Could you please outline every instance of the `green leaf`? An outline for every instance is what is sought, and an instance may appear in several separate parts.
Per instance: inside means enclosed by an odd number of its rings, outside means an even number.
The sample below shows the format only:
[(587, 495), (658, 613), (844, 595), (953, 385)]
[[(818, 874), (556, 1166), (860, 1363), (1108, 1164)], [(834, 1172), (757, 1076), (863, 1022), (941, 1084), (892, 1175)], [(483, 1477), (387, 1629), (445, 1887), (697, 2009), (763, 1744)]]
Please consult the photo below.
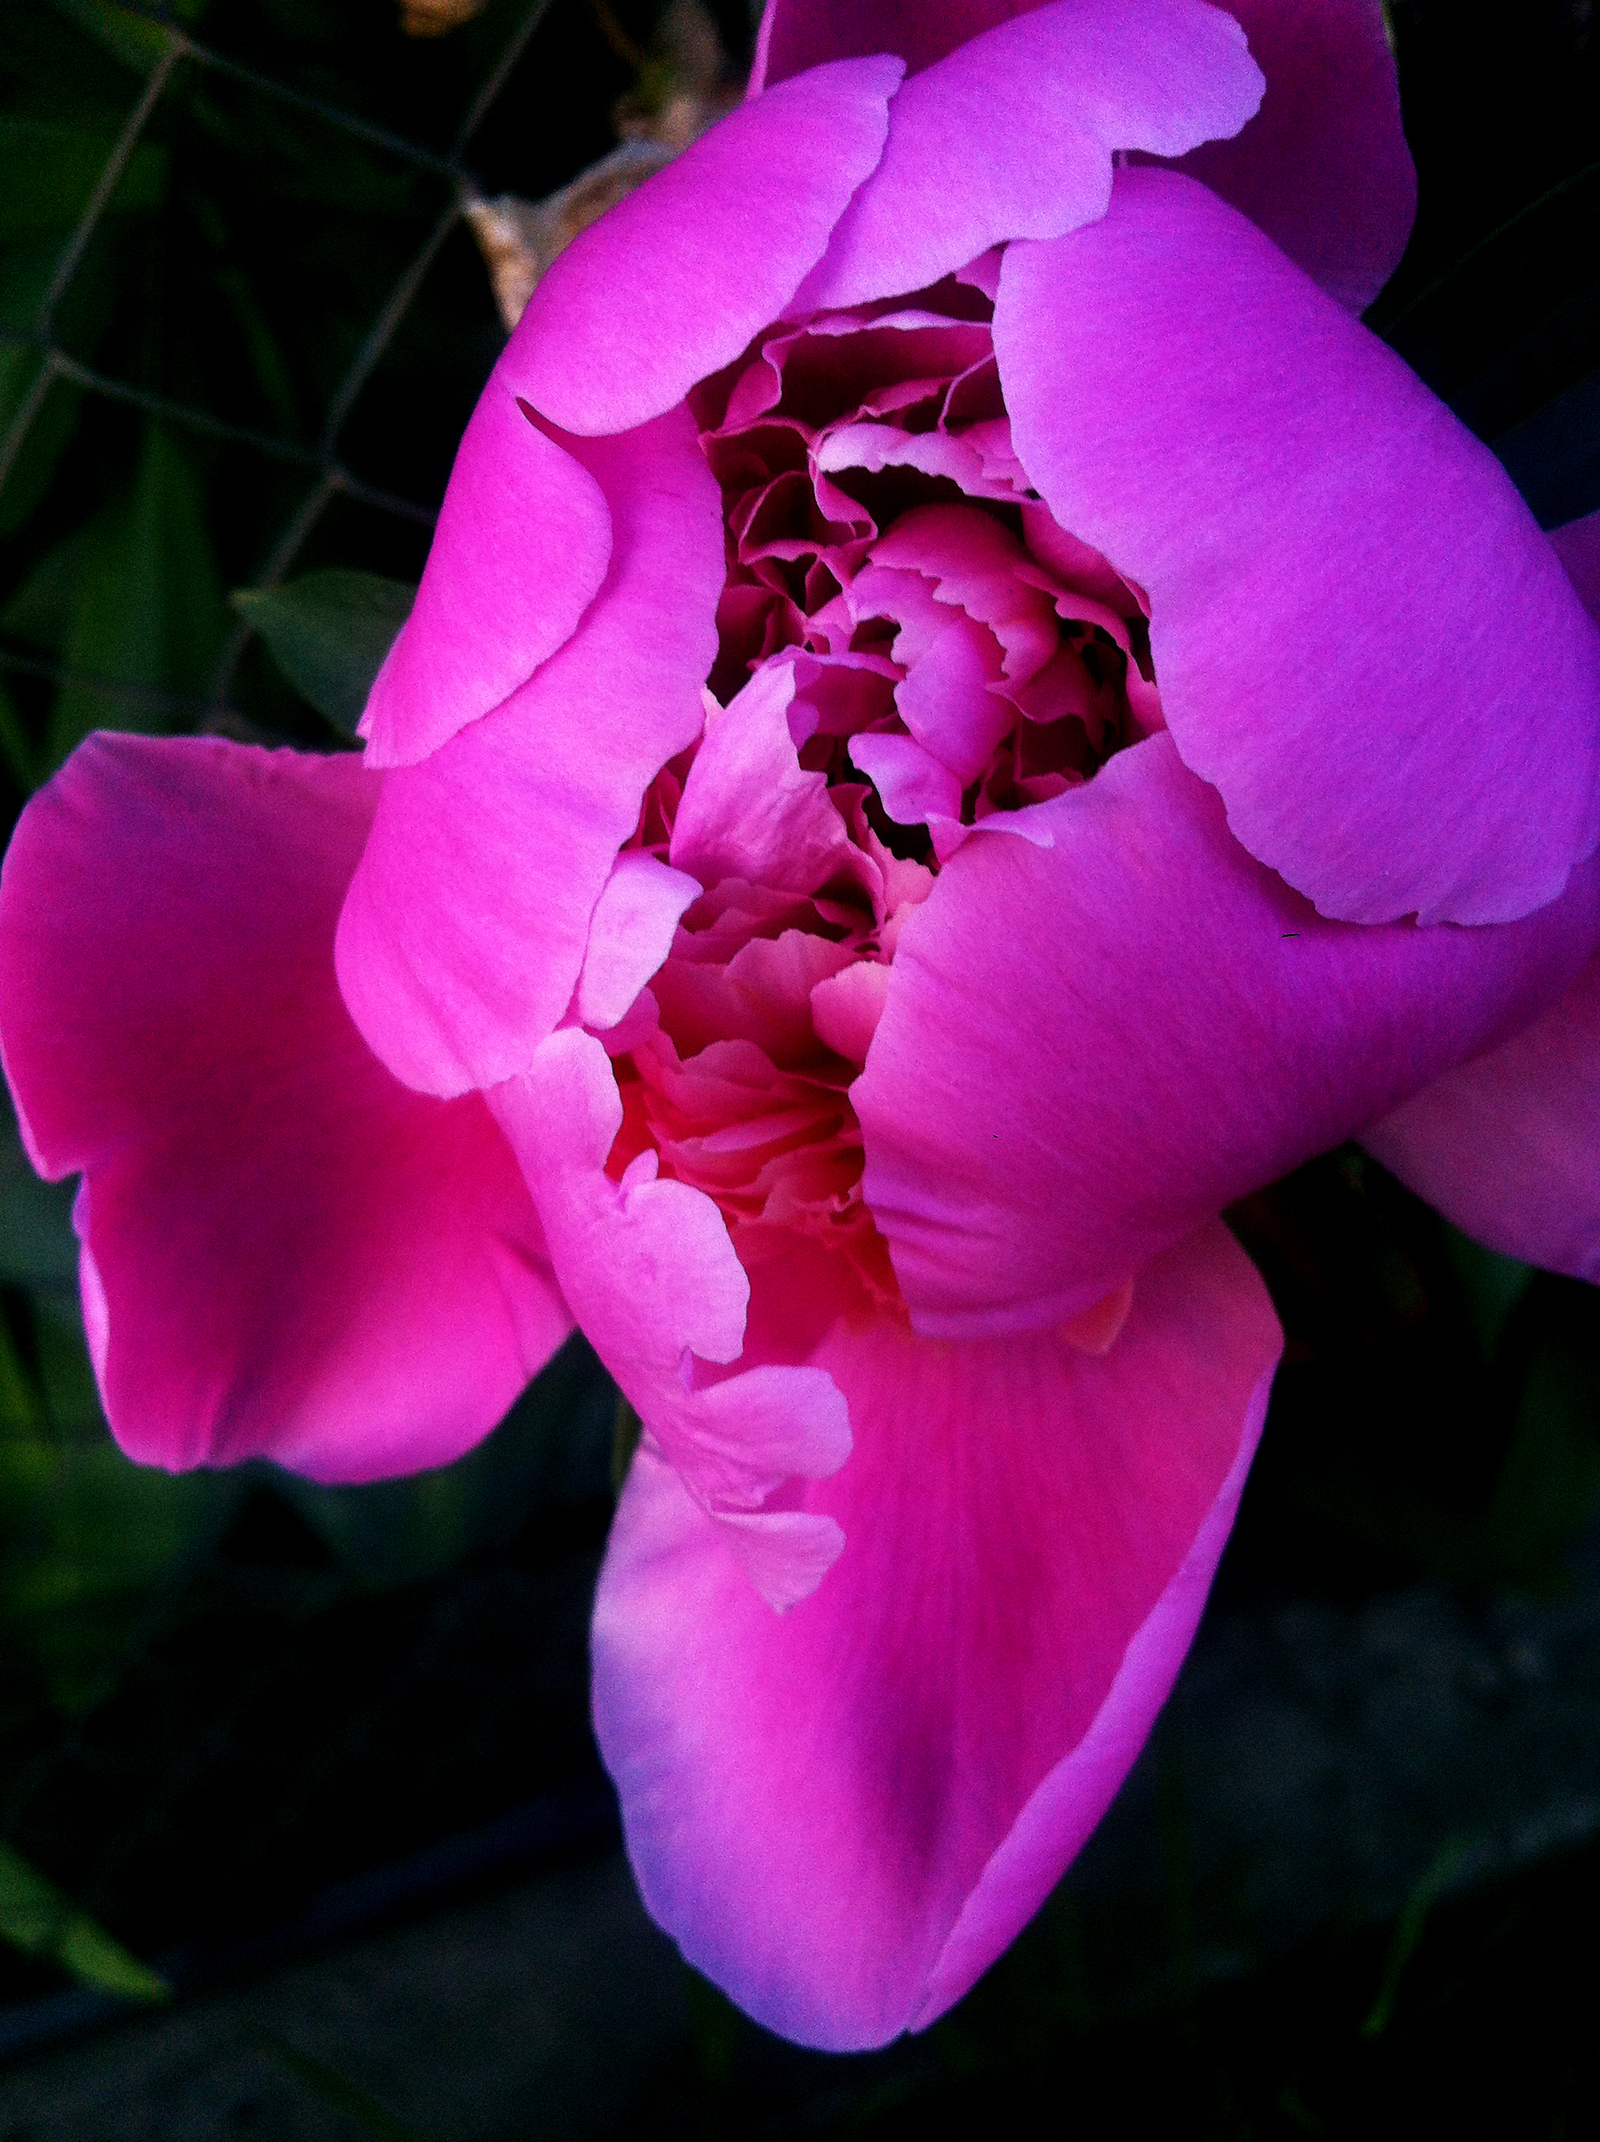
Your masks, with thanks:
[[(205, 516), (201, 485), (186, 451), (167, 429), (152, 421), (146, 428), (140, 462), (131, 489), (85, 532), (62, 655), (70, 672), (197, 696), (208, 684), (226, 632), (226, 613)], [(52, 716), (47, 752), (49, 766), (58, 765), (96, 728), (117, 727), (159, 732), (175, 725), (159, 702), (68, 684), (59, 692)], [(32, 581), (18, 594), (19, 607), (32, 593)]]
[[(46, 233), (69, 233), (88, 201), (116, 144), (110, 138), (18, 114), (0, 114), (0, 245), (11, 245)], [(167, 154), (159, 144), (141, 142), (130, 158), (108, 207), (112, 213), (144, 212), (159, 204), (166, 190)]]
[(172, 1989), (168, 1981), (122, 1946), (89, 1915), (76, 1907), (41, 1873), (12, 1848), (0, 1842), (0, 1937), (22, 1953), (50, 1958), (81, 1983), (133, 2000), (156, 2003), (171, 1998)]
[(375, 677), (415, 599), (415, 587), (366, 572), (332, 569), (310, 574), (277, 589), (237, 590), (231, 599), (235, 607), (261, 635), (283, 673), (307, 701), (342, 731), (353, 734)]

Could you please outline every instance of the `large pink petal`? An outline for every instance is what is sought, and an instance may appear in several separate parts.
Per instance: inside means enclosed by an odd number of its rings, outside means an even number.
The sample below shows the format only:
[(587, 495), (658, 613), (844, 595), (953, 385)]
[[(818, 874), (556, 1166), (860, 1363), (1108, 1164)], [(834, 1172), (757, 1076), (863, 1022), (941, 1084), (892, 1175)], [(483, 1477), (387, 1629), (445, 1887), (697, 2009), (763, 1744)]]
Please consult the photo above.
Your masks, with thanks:
[(837, 224), (826, 254), (795, 295), (794, 310), (843, 305), (930, 285), (997, 244), (1016, 238), (1051, 239), (1102, 216), (1110, 199), (1113, 151), (1143, 149), (1169, 157), (1246, 126), (1260, 101), (1264, 83), (1233, 17), (1199, 0), (1054, 0), (978, 36), (909, 81), (893, 100), (883, 157)]
[(1551, 900), (1600, 835), (1600, 642), (1545, 539), (1496, 461), (1391, 354), (1298, 271), (1242, 217), (1194, 182), (1167, 171), (1121, 172), (1107, 217), (1063, 239), (1006, 250), (993, 330), (1017, 452), (1059, 521), (1147, 590), (1156, 673), (1168, 726), (1186, 763), (1222, 790), (1234, 835), (1332, 917), (1377, 923), (1415, 912), (1425, 921), (1507, 921)]
[(887, 129), (887, 105), (904, 71), (900, 61), (881, 55), (827, 65), (742, 106), (584, 232), (559, 257), (534, 292), (500, 368), (507, 381), (553, 422), (574, 433), (594, 435), (641, 425), (679, 402), (692, 385), (736, 357), (759, 328), (777, 317), (823, 249), (842, 209), (879, 160)]
[(1209, 142), (1190, 153), (1182, 167), (1247, 216), (1332, 296), (1355, 313), (1371, 302), (1400, 262), (1416, 212), (1416, 175), (1402, 128), (1397, 77), (1379, 0), (1228, 0), (1229, 10), (1242, 24), (1268, 85), (1259, 116), (1234, 140)]
[(316, 759), (226, 744), (95, 736), (23, 814), (0, 880), (0, 1022), (5, 1064), (35, 1162), (51, 1177), (86, 1171), (79, 1207), (86, 1315), (109, 1420), (133, 1457), (174, 1468), (264, 1454), (321, 1479), (359, 1480), (444, 1463), (482, 1437), (571, 1327), (544, 1259), (536, 1215), (508, 1146), (478, 1097), (447, 1103), (408, 1093), (368, 1051), (340, 1001), (331, 959), (334, 922), (369, 821), (376, 784), (353, 758)]
[(838, 59), (887, 52), (903, 56), (912, 75), (930, 66), (967, 41), (1037, 5), (1039, 0), (767, 0), (757, 39), (750, 86), (752, 96), (807, 69)]
[(716, 652), (715, 610), (724, 575), (720, 498), (686, 411), (680, 409), (621, 439), (568, 442), (602, 485), (615, 531), (608, 579), (571, 639), (508, 701), (417, 766), (388, 771), (369, 840), (340, 920), (336, 957), (346, 1000), (368, 1042), (401, 1079), (421, 1090), (450, 1095), (518, 1073), (566, 1011), (583, 962), (593, 912), (652, 777), (703, 726), (701, 688)]
[(736, 1578), (761, 1592), (761, 1612), (790, 1606), (818, 1584), (843, 1545), (837, 1524), (826, 1515), (766, 1505), (774, 1494), (837, 1469), (851, 1449), (844, 1401), (823, 1369), (761, 1362), (722, 1380), (707, 1371), (740, 1360), (750, 1286), (714, 1201), (685, 1183), (656, 1179), (654, 1151), (641, 1156), (618, 1183), (604, 1169), (624, 1115), (614, 1075), (600, 1043), (570, 1029), (552, 1036), (540, 1049), (528, 1074), (497, 1089), (491, 1099), (538, 1201), (554, 1266), (581, 1326), (667, 1460), (711, 1519)]
[(1600, 963), (1597, 958), (1550, 1011), (1501, 1046), (1452, 1071), (1362, 1135), (1362, 1142), (1379, 1160), (1465, 1232), (1504, 1254), (1591, 1281), (1600, 1280)]
[(610, 516), (602, 489), (588, 469), (529, 421), (497, 370), (462, 439), (415, 604), (378, 675), (361, 722), (372, 766), (409, 764), (425, 756), (502, 700), (568, 639), (605, 577), (611, 542)]
[(853, 1097), (865, 1134), (865, 1192), (920, 1330), (957, 1337), (1028, 1328), (1077, 1312), (1230, 1202), (1377, 1119), (1443, 1072), (1535, 1018), (1567, 987), (1600, 938), (1600, 862), (1586, 865), (1563, 900), (1519, 923), (1491, 929), (1330, 924), (1230, 839), (1216, 793), (1186, 771), (1161, 734), (1118, 755), (1089, 784), (1037, 809), (1055, 836), (1053, 849), (977, 831), (900, 934), (882, 1018)]
[(744, 1585), (670, 1470), (643, 1448), (625, 1487), (597, 1600), (594, 1638), (596, 1731), (621, 1798), (628, 1847), (647, 1904), (691, 1960), (767, 2026), (806, 2043), (841, 2049), (876, 2045), (946, 2009), (1020, 1930), (1099, 1819), (1153, 1722), (1195, 1627), (1259, 1431), (1281, 1338), (1260, 1281), (1221, 1226), (1212, 1226), (1142, 1274), (1123, 1332), (1102, 1357), (1078, 1350), (1058, 1332), (962, 1346), (916, 1340), (898, 1321), (840, 1318), (817, 1336), (805, 1358), (845, 1392), (855, 1441), (848, 1464), (804, 1499), (842, 1524), (846, 1548), (815, 1594), (778, 1619)]

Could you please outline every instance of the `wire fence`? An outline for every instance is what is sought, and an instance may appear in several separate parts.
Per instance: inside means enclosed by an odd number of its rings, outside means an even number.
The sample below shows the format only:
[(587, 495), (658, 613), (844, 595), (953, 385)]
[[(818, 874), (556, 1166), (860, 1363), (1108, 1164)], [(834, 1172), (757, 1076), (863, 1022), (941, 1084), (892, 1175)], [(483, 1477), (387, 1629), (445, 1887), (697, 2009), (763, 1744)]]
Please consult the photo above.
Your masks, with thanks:
[[(160, 42), (141, 90), (67, 241), (27, 328), (0, 323), (0, 347), (32, 351), (40, 361), (0, 440), (0, 501), (54, 385), (60, 383), (306, 473), (311, 480), (272, 544), (255, 584), (268, 590), (281, 584), (333, 502), (341, 496), (415, 526), (433, 527), (437, 504), (401, 496), (364, 480), (342, 459), (342, 442), (350, 416), (450, 236), (479, 191), (467, 153), (549, 10), (550, 0), (529, 0), (474, 93), (446, 154), (214, 50), (191, 34), (166, 5), (146, 5), (143, 0), (100, 0), (101, 6), (148, 26)], [(209, 409), (98, 371), (75, 356), (57, 339), (60, 314), (85, 256), (159, 108), (185, 69), (202, 70), (244, 86), (252, 93), (449, 182), (450, 197), (379, 307), (326, 405), (312, 445), (230, 421)], [(204, 697), (167, 692), (76, 669), (0, 643), (0, 673), (9, 671), (104, 698), (197, 717), (226, 711), (233, 680), (254, 628), (243, 618), (232, 627)]]

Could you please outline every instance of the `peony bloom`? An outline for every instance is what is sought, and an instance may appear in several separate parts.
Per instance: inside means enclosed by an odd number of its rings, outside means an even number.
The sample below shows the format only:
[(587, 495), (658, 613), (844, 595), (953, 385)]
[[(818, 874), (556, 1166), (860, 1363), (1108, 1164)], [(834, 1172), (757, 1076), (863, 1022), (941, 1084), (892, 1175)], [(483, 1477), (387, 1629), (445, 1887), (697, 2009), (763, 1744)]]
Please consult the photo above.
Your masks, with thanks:
[[(440, 1464), (478, 1439), (576, 1321), (644, 1420), (595, 1609), (595, 1717), (644, 1897), (690, 1958), (766, 2024), (819, 2046), (870, 2046), (942, 2013), (1015, 1935), (1101, 1815), (1149, 1728), (1194, 1630), (1261, 1425), (1281, 1337), (1261, 1282), (1218, 1218), (1225, 1205), (1350, 1135), (1493, 1246), (1589, 1277), (1599, 1262), (1600, 634), (1497, 464), (1356, 320), (1404, 245), (1414, 189), (1376, 0), (1055, 0), (771, 0), (748, 103), (577, 241), (542, 282), (466, 433), (414, 611), (372, 693), (363, 760), (96, 737), (24, 815), (0, 893), (0, 1039), (32, 1154), (51, 1176), (79, 1170), (84, 1308), (109, 1419), (134, 1456), (174, 1467), (264, 1453), (327, 1480)], [(1600, 547), (1586, 525), (1564, 544), (1577, 584), (1600, 587)]]

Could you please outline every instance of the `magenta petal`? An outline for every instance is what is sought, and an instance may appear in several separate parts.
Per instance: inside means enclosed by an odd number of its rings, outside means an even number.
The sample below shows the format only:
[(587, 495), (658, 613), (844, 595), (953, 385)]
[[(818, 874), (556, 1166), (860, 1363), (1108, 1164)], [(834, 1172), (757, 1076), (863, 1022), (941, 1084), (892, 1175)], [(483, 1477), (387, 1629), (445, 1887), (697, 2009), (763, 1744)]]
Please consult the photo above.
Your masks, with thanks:
[(1399, 263), (1416, 213), (1416, 175), (1402, 128), (1396, 66), (1388, 44), (1380, 0), (1228, 0), (1267, 79), (1259, 117), (1233, 141), (1206, 143), (1187, 156), (1182, 167), (1246, 215), (1341, 304), (1357, 314), (1372, 301)]
[(1119, 754), (1089, 784), (1041, 807), (1055, 846), (986, 837), (968, 839), (902, 933), (867, 1067), (851, 1092), (865, 1135), (865, 1191), (919, 1330), (955, 1338), (1025, 1328), (1075, 1314), (1229, 1203), (1371, 1123), (1444, 1072), (1539, 1015), (1570, 983), (1600, 937), (1600, 863), (1586, 864), (1563, 901), (1498, 930), (1329, 924), (1230, 839), (1215, 792), (1186, 771), (1162, 734)]
[(1554, 1008), (1508, 1041), (1446, 1075), (1361, 1136), (1367, 1150), (1459, 1227), (1496, 1251), (1589, 1281), (1600, 1280), (1600, 960), (1593, 960)]
[(1262, 1285), (1224, 1229), (1213, 1225), (1142, 1274), (1122, 1335), (1098, 1358), (1054, 1333), (969, 1345), (928, 1344), (889, 1320), (838, 1319), (806, 1355), (844, 1391), (856, 1443), (849, 1462), (803, 1504), (840, 1522), (847, 1546), (821, 1586), (780, 1621), (730, 1571), (707, 1521), (665, 1466), (642, 1451), (622, 1498), (596, 1604), (595, 1725), (622, 1803), (627, 1844), (647, 1905), (694, 1963), (770, 2029), (835, 2050), (876, 2045), (948, 2008), (1019, 1931), (1097, 1822), (1146, 1734), (1190, 1641), (1256, 1443), (1281, 1339)]
[(949, 768), (910, 736), (864, 733), (850, 739), (849, 755), (856, 767), (874, 783), (887, 815), (902, 826), (914, 826), (935, 816), (959, 821), (962, 797), (960, 780)]
[(604, 1030), (617, 1024), (668, 956), (679, 918), (702, 889), (694, 879), (669, 868), (647, 852), (634, 849), (620, 855), (594, 909), (577, 995), (578, 1016), (584, 1025)]
[(1549, 539), (1580, 599), (1591, 616), (1600, 622), (1600, 510), (1552, 532)]
[(759, 328), (777, 317), (823, 249), (839, 215), (883, 152), (888, 103), (904, 70), (899, 60), (882, 55), (824, 66), (741, 107), (581, 234), (557, 259), (533, 294), (501, 366), (501, 374), (542, 413), (570, 432), (593, 436), (637, 426), (673, 407), (696, 382), (735, 358)]
[(886, 51), (903, 56), (913, 74), (931, 65), (968, 40), (1036, 5), (1038, 0), (767, 0), (757, 40), (749, 92), (753, 95), (800, 72), (832, 60)]
[(477, 1096), (448, 1104), (407, 1092), (370, 1053), (348, 1018), (335, 983), (331, 943), (340, 900), (364, 838), (377, 784), (355, 760), (266, 753), (215, 740), (163, 741), (95, 736), (23, 813), (0, 880), (0, 1026), (6, 1068), (36, 1163), (52, 1177), (85, 1171), (79, 1209), (86, 1314), (108, 1417), (130, 1455), (171, 1469), (265, 1454), (320, 1479), (360, 1480), (447, 1462), (483, 1436), (571, 1327), (544, 1258), (536, 1215), (508, 1145)]
[(583, 961), (595, 905), (636, 822), (645, 787), (667, 760), (694, 740), (702, 725), (701, 687), (716, 652), (715, 612), (724, 572), (719, 495), (686, 411), (678, 410), (623, 439), (570, 442), (600, 483), (613, 515), (614, 547), (607, 582), (572, 637), (509, 701), (418, 765), (385, 773), (380, 804), (339, 925), (336, 957), (347, 1004), (369, 1043), (401, 1079), (423, 1091), (458, 1093), (516, 1074), (565, 1013)]
[(996, 245), (1016, 238), (1051, 239), (1103, 215), (1110, 197), (1113, 151), (1142, 149), (1171, 157), (1216, 136), (1236, 134), (1255, 113), (1265, 84), (1233, 17), (1199, 0), (1055, 0), (977, 36), (906, 83), (890, 107), (888, 139), (881, 160), (837, 224), (826, 253), (795, 296), (795, 310), (840, 306), (929, 285)]
[(685, 1183), (655, 1179), (653, 1151), (613, 1183), (604, 1167), (623, 1118), (615, 1078), (601, 1044), (571, 1029), (543, 1044), (528, 1075), (497, 1088), (491, 1102), (515, 1147), (546, 1224), (550, 1254), (580, 1324), (663, 1454), (714, 1525), (731, 1573), (763, 1614), (790, 1606), (819, 1583), (844, 1542), (834, 1519), (765, 1504), (775, 1492), (834, 1471), (849, 1454), (850, 1436), (844, 1401), (821, 1368), (759, 1364), (719, 1381), (706, 1368), (736, 1362), (743, 1347), (749, 1284), (714, 1202)]
[(498, 372), (484, 393), (462, 439), (415, 604), (376, 681), (360, 726), (373, 767), (408, 764), (424, 757), (504, 699), (568, 639), (604, 579), (611, 547), (610, 516), (601, 487), (582, 464), (528, 420)]
[(1600, 833), (1600, 638), (1504, 471), (1395, 357), (1289, 264), (1246, 220), (1195, 183), (1167, 171), (1122, 172), (1106, 218), (1061, 240), (1007, 249), (994, 333), (1017, 452), (1058, 520), (1148, 592), (1155, 668), (1168, 727), (1186, 763), (1222, 791), (1234, 836), (1333, 917), (1381, 923), (1416, 911), (1423, 921), (1507, 921), (1552, 900)]

